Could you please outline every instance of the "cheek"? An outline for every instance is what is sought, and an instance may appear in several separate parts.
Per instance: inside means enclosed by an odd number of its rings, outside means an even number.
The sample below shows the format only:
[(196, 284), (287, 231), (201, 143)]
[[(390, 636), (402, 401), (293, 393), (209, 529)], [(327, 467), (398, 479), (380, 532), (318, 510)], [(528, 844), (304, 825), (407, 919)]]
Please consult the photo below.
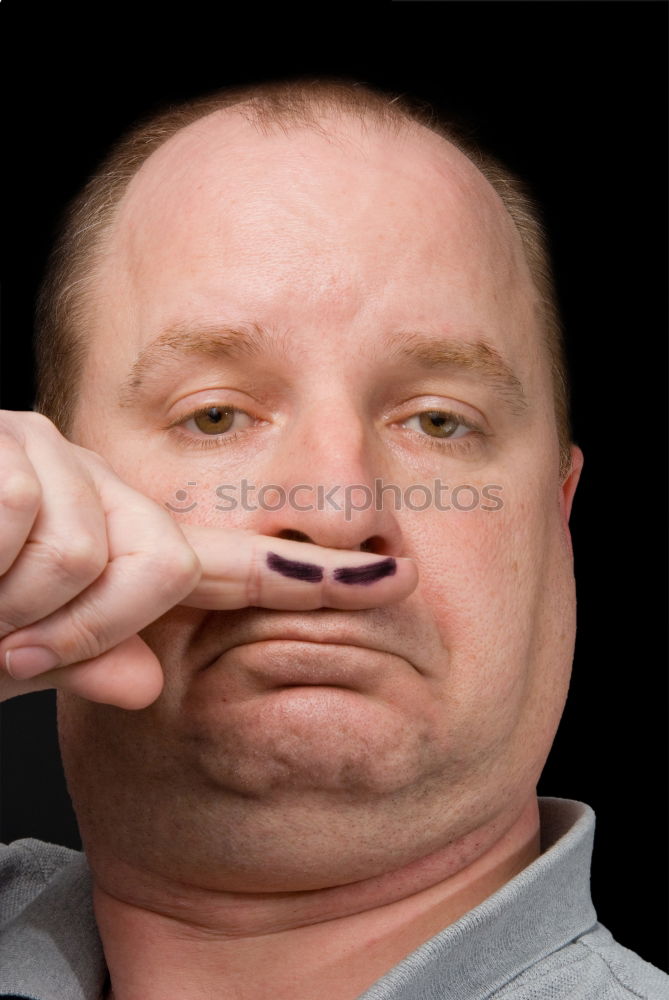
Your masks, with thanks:
[(516, 627), (519, 609), (523, 606), (536, 583), (537, 558), (545, 544), (542, 517), (533, 518), (521, 509), (510, 510), (508, 505), (501, 510), (488, 512), (478, 509), (466, 512), (446, 511), (429, 525), (418, 524), (414, 543), (421, 566), (420, 578), (425, 597), (434, 604), (436, 614), (447, 623), (452, 620), (454, 613), (480, 625), (477, 631), (483, 633), (485, 622), (504, 622), (506, 635)]
[(553, 616), (563, 617), (569, 594), (570, 578), (563, 556), (564, 549), (557, 508), (552, 516), (546, 503), (524, 502), (520, 497), (497, 511), (444, 512), (442, 520), (418, 531), (413, 540), (420, 568), (419, 600), (426, 602), (445, 650), (444, 666), (434, 680), (447, 700), (464, 707), (464, 717), (489, 725), (491, 733), (512, 727), (531, 688), (547, 665), (551, 673), (555, 666), (548, 659), (564, 660), (564, 652), (553, 642), (544, 651), (541, 640), (554, 623)]
[[(124, 431), (104, 439), (99, 434), (94, 442), (90, 440), (86, 445), (104, 456), (121, 479), (144, 496), (154, 501), (178, 522), (225, 528), (248, 528), (249, 505), (253, 500), (253, 493), (248, 489), (248, 500), (241, 486), (249, 469), (241, 463), (232, 464), (225, 454), (217, 454), (212, 458), (198, 452), (181, 454), (165, 447), (161, 438), (153, 442), (144, 435)], [(248, 479), (249, 484), (255, 481), (252, 474)]]

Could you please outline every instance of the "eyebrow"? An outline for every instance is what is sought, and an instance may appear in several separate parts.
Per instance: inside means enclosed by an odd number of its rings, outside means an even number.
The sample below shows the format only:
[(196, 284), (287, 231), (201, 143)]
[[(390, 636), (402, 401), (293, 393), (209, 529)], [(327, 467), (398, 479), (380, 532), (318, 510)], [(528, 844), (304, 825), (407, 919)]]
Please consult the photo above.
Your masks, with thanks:
[(184, 322), (172, 325), (143, 350), (139, 353), (119, 391), (119, 400), (122, 407), (132, 406), (150, 383), (156, 381), (168, 371), (183, 363), (184, 359), (197, 356), (214, 360), (249, 358), (283, 353), (282, 337), (259, 324), (251, 323), (233, 327), (217, 325), (192, 327)]
[(429, 371), (436, 369), (450, 373), (472, 375), (480, 379), (502, 397), (515, 415), (521, 415), (529, 405), (521, 381), (496, 349), (483, 339), (475, 341), (447, 338), (437, 339), (433, 336), (410, 332), (400, 335), (395, 335), (389, 340), (390, 355), (394, 361), (406, 365), (418, 365)]
[[(286, 358), (290, 356), (290, 341), (285, 335), (256, 323), (241, 324), (237, 326), (199, 326), (195, 328), (181, 323), (173, 325), (142, 351), (133, 364), (119, 391), (119, 400), (122, 407), (134, 406), (149, 385), (180, 365), (189, 357), (202, 357), (214, 360), (235, 360), (273, 356)], [(495, 348), (484, 340), (470, 341), (415, 332), (400, 332), (384, 338), (383, 347), (386, 356), (394, 365), (419, 367), (425, 370), (475, 376), (491, 387), (509, 406), (514, 414), (520, 415), (528, 405), (522, 384), (509, 365)]]

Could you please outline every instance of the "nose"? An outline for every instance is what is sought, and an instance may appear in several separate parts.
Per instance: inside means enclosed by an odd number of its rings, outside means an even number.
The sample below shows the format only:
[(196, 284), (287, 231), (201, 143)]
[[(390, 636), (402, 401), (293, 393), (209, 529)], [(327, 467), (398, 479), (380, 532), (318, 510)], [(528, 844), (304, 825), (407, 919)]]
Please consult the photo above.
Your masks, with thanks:
[(304, 419), (297, 421), (283, 436), (264, 472), (277, 492), (271, 503), (262, 504), (252, 527), (261, 534), (317, 544), (325, 547), (372, 552), (385, 555), (400, 556), (404, 554), (402, 532), (395, 507), (397, 492), (382, 488), (387, 482), (388, 466), (382, 447), (372, 427), (348, 400), (321, 401), (306, 409)]

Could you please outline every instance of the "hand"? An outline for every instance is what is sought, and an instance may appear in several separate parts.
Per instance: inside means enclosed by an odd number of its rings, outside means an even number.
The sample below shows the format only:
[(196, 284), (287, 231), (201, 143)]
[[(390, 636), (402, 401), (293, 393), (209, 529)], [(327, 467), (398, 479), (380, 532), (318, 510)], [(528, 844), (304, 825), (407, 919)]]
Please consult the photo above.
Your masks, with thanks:
[[(415, 588), (418, 573), (411, 559), (388, 560), (368, 553), (347, 552), (235, 530), (177, 524), (162, 506), (125, 484), (98, 454), (68, 442), (46, 418), (36, 413), (0, 411), (0, 700), (31, 691), (55, 687), (89, 699), (129, 709), (145, 708), (159, 696), (163, 685), (162, 669), (155, 655), (136, 633), (176, 605), (225, 610), (251, 606), (298, 610), (331, 607), (353, 609), (373, 607), (403, 599)], [(372, 584), (355, 569), (371, 567)]]

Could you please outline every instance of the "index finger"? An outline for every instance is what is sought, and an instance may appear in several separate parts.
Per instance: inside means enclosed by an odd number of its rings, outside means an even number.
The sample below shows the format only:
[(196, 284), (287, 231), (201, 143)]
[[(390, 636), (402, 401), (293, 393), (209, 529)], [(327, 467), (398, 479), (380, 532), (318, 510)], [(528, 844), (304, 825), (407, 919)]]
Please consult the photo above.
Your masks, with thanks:
[(348, 610), (373, 608), (402, 600), (415, 589), (418, 579), (417, 565), (411, 558), (382, 556), (372, 553), (325, 548), (318, 545), (259, 535), (237, 529), (221, 529), (180, 523), (181, 529), (198, 557), (203, 571), (199, 583), (180, 603), (187, 606), (213, 610), (231, 610), (252, 606), (284, 610), (312, 610), (324, 607)]

